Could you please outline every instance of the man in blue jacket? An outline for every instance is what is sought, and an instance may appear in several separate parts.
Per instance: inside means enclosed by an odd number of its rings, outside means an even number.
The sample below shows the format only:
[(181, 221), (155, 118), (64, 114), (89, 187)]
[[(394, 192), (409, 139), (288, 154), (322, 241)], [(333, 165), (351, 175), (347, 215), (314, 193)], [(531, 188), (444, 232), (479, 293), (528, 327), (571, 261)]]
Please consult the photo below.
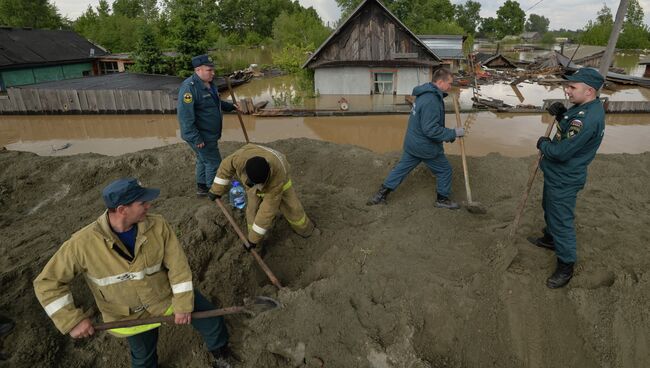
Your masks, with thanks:
[(196, 164), (195, 173), (198, 196), (206, 196), (221, 162), (221, 156), (217, 145), (222, 133), (222, 111), (232, 111), (238, 108), (237, 104), (233, 104), (226, 101), (220, 100), (217, 88), (213, 81), (214, 75), (214, 65), (211, 58), (207, 55), (200, 55), (192, 58), (192, 63), (195, 73), (184, 81), (180, 88), (178, 97), (177, 114), (180, 126), (181, 136), (189, 145), (196, 155)]
[(447, 96), (445, 92), (449, 90), (453, 81), (453, 75), (448, 69), (440, 68), (433, 73), (432, 82), (415, 87), (412, 94), (416, 97), (408, 122), (408, 126), (403, 146), (403, 153), (400, 160), (390, 173), (377, 193), (368, 201), (367, 205), (385, 204), (388, 194), (396, 189), (404, 179), (420, 162), (424, 162), (437, 178), (437, 196), (435, 206), (440, 208), (455, 209), (461, 208), (458, 204), (450, 200), (452, 169), (444, 153), (443, 142), (453, 142), (456, 138), (464, 136), (464, 128), (449, 129), (445, 127), (445, 112), (443, 98)]
[(598, 90), (602, 87), (604, 80), (597, 70), (590, 68), (581, 68), (572, 75), (563, 77), (570, 82), (564, 87), (572, 106), (568, 109), (560, 102), (551, 105), (548, 110), (558, 121), (556, 134), (552, 140), (547, 137), (540, 137), (537, 143), (537, 147), (543, 155), (540, 166), (544, 174), (544, 183), (542, 204), (546, 226), (543, 230), (543, 237), (528, 239), (538, 246), (554, 250), (557, 258), (556, 270), (546, 281), (548, 288), (559, 288), (565, 286), (572, 279), (574, 265), (577, 259), (576, 250), (576, 237), (574, 222), (577, 193), (585, 186), (588, 166), (593, 159), (603, 139), (605, 126), (605, 113), (603, 105), (598, 96)]

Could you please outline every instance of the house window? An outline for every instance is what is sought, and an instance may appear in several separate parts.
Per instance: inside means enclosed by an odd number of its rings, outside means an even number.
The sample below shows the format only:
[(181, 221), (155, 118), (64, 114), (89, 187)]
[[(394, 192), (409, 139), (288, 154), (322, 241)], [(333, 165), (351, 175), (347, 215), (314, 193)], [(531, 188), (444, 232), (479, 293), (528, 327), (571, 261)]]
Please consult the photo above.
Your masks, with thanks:
[(100, 62), (100, 74), (107, 74), (118, 73), (119, 71), (117, 62), (107, 61), (102, 61), (104, 62)]
[(393, 94), (394, 90), (393, 91), (394, 79), (394, 73), (386, 72), (375, 72), (373, 78), (373, 94)]

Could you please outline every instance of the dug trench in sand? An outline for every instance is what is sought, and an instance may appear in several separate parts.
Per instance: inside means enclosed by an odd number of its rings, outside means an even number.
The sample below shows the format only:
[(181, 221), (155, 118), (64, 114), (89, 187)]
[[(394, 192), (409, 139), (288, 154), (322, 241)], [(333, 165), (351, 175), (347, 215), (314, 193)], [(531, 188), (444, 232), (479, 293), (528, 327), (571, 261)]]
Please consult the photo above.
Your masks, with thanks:
[[(543, 284), (555, 262), (554, 254), (530, 245), (524, 238), (542, 227), (541, 176), (536, 179), (515, 243), (516, 257), (501, 270), (496, 265), (504, 260), (503, 243), (534, 157), (508, 158), (495, 154), (467, 159), (473, 175), (472, 191), (488, 209), (487, 215), (433, 209), (434, 180), (424, 167), (416, 168), (392, 197), (390, 206), (366, 207), (365, 200), (399, 158), (397, 153), (380, 155), (361, 148), (300, 139), (273, 142), (268, 146), (286, 154), (297, 180), (295, 186), (307, 213), (319, 224), (323, 234), (307, 239), (296, 236), (285, 221), (275, 221), (264, 260), (287, 288), (279, 293), (248, 255), (214, 203), (192, 197), (192, 152), (181, 144), (114, 157), (86, 154), (64, 157), (41, 157), (30, 153), (0, 151), (0, 232), (2, 292), (0, 310), (17, 321), (16, 329), (2, 341), (1, 349), (9, 358), (0, 365), (10, 367), (126, 367), (129, 361), (127, 342), (102, 334), (90, 339), (76, 341), (58, 333), (37, 301), (31, 283), (50, 257), (69, 236), (103, 211), (99, 190), (116, 177), (136, 176), (146, 184), (161, 188), (161, 195), (153, 204), (152, 212), (162, 214), (171, 224), (187, 254), (197, 289), (222, 306), (239, 305), (247, 296), (264, 295), (279, 299), (285, 308), (251, 318), (239, 315), (226, 318), (233, 348), (243, 360), (242, 367), (601, 367), (650, 367), (650, 314), (650, 253), (648, 249), (650, 214), (650, 154), (599, 155), (590, 167), (587, 187), (579, 194), (576, 223), (580, 257), (574, 278), (566, 289), (550, 290)], [(159, 345), (160, 363), (167, 367), (207, 367), (210, 359), (198, 334), (190, 327), (162, 327)], [(72, 284), (76, 304), (86, 309), (92, 308), (92, 296), (80, 278)], [(462, 197), (463, 183), (460, 156), (451, 155), (453, 194)], [(221, 147), (226, 156), (242, 144), (226, 142)], [(235, 212), (236, 221), (245, 226), (244, 214)]]

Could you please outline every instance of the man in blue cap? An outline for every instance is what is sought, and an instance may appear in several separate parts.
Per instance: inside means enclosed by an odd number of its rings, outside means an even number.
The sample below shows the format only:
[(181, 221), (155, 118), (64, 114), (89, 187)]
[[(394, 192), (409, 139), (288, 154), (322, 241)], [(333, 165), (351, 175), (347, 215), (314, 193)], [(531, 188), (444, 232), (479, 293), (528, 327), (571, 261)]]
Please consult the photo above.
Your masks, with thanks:
[(574, 225), (574, 216), (577, 194), (585, 185), (587, 174), (587, 167), (594, 158), (604, 136), (605, 122), (605, 113), (603, 105), (597, 95), (604, 82), (603, 77), (594, 68), (581, 68), (573, 74), (563, 76), (568, 82), (564, 89), (573, 105), (567, 110), (563, 103), (557, 102), (549, 107), (547, 111), (557, 119), (557, 131), (552, 140), (547, 137), (540, 137), (536, 145), (543, 155), (540, 166), (544, 174), (544, 183), (542, 204), (546, 226), (543, 230), (543, 237), (528, 239), (536, 245), (555, 251), (557, 258), (556, 270), (547, 280), (547, 286), (554, 289), (566, 286), (572, 277), (574, 265), (577, 259), (576, 252), (576, 235)]
[(180, 126), (181, 136), (189, 145), (196, 155), (195, 173), (198, 196), (206, 197), (222, 158), (217, 143), (221, 137), (222, 131), (222, 111), (228, 112), (238, 109), (238, 105), (220, 99), (217, 88), (214, 82), (214, 64), (208, 55), (200, 55), (192, 58), (192, 65), (194, 69), (194, 74), (183, 82), (180, 88), (178, 97), (177, 114)]
[[(74, 338), (87, 338), (95, 333), (93, 325), (87, 314), (75, 305), (69, 285), (77, 275), (83, 274), (105, 322), (148, 318), (152, 316), (173, 315), (176, 324), (191, 324), (201, 335), (208, 349), (214, 357), (213, 367), (229, 368), (232, 360), (228, 346), (228, 333), (222, 317), (192, 320), (191, 312), (215, 309), (214, 305), (193, 288), (192, 274), (186, 257), (173, 229), (160, 215), (149, 214), (150, 202), (158, 197), (160, 190), (142, 187), (135, 178), (125, 178), (114, 181), (104, 188), (102, 195), (107, 209), (96, 221), (77, 232), (58, 249), (34, 281), (35, 294), (46, 312), (60, 331)], [(131, 352), (131, 366), (135, 368), (154, 368), (158, 366), (157, 345), (159, 323), (154, 323), (108, 330), (114, 336), (127, 338)]]

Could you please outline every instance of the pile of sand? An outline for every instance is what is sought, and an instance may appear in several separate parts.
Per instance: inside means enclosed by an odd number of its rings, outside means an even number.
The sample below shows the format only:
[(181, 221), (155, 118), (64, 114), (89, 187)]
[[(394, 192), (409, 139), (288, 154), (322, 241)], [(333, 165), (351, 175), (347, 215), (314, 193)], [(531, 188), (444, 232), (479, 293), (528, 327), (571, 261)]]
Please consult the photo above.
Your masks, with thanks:
[[(296, 138), (269, 144), (287, 155), (293, 169), (294, 184), (306, 208), (322, 230), (322, 235), (305, 240), (292, 233), (285, 221), (277, 221), (266, 244), (265, 260), (287, 289), (277, 292), (242, 247), (217, 206), (193, 196), (193, 155), (184, 144), (113, 157), (88, 154), (65, 157), (41, 157), (27, 153), (0, 151), (0, 272), (2, 284), (0, 312), (16, 319), (18, 328), (3, 342), (2, 349), (11, 359), (0, 364), (13, 367), (128, 367), (127, 342), (104, 334), (79, 342), (58, 333), (36, 300), (31, 283), (52, 254), (75, 231), (95, 219), (103, 211), (100, 191), (109, 181), (122, 176), (136, 176), (146, 185), (160, 187), (163, 191), (153, 210), (169, 219), (186, 250), (199, 290), (224, 306), (240, 304), (246, 296), (265, 295), (279, 299), (285, 308), (251, 318), (243, 316), (227, 316), (233, 349), (243, 358), (242, 367), (641, 367), (650, 366), (650, 252), (648, 246), (650, 239), (650, 154), (598, 156), (591, 167), (588, 185), (578, 198), (577, 219), (579, 266), (569, 287), (553, 291), (543, 284), (556, 263), (553, 253), (527, 244), (524, 236), (536, 234), (543, 224), (540, 204), (541, 180), (536, 183), (514, 245), (508, 246), (504, 241), (533, 158), (507, 158), (497, 155), (469, 159), (474, 197), (489, 209), (485, 216), (433, 208), (435, 181), (422, 165), (389, 198), (389, 206), (366, 207), (365, 200), (375, 191), (399, 155), (378, 155), (364, 149)], [(208, 367), (209, 358), (199, 337), (190, 327), (163, 327), (158, 350), (163, 367)], [(72, 285), (76, 304), (89, 308), (94, 304), (81, 278)], [(453, 157), (455, 198), (462, 200), (464, 193), (459, 157)], [(240, 144), (223, 143), (222, 153), (231, 153)], [(235, 216), (244, 225), (242, 213)]]

